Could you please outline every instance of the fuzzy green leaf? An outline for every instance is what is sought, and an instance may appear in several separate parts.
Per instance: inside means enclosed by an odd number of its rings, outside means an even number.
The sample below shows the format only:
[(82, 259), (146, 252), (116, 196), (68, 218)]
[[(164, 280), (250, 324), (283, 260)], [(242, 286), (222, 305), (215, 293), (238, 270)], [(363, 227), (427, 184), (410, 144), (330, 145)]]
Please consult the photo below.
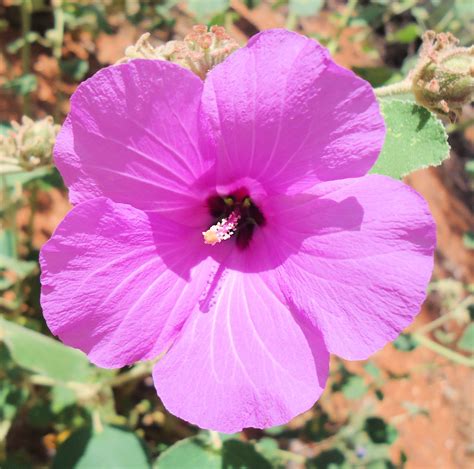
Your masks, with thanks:
[(464, 331), (457, 345), (461, 349), (470, 352), (474, 352), (474, 323), (470, 323)]
[(424, 108), (412, 102), (396, 100), (381, 100), (381, 110), (385, 120), (387, 131), (385, 143), (379, 157), (370, 173), (382, 174), (396, 178), (401, 178), (413, 171), (430, 166), (439, 166), (449, 155), (449, 147), (445, 130), (442, 123), (430, 112)]
[(21, 76), (5, 82), (2, 86), (3, 88), (8, 90), (12, 90), (15, 94), (24, 96), (36, 90), (38, 83), (36, 76), (33, 74), (26, 74)]
[(409, 352), (413, 350), (418, 346), (417, 342), (413, 339), (411, 335), (407, 333), (401, 333), (398, 338), (393, 341), (393, 346), (398, 350), (405, 352)]
[(291, 13), (297, 16), (307, 16), (316, 15), (321, 9), (323, 5), (323, 0), (289, 0), (289, 9)]
[(376, 417), (368, 417), (365, 422), (364, 428), (368, 435), (371, 441), (376, 444), (391, 444), (397, 439), (398, 435), (396, 428), (389, 424), (385, 422), (382, 418)]
[(254, 468), (269, 469), (273, 466), (260, 454), (259, 454), (253, 445), (234, 439), (228, 439), (222, 442), (222, 448), (218, 449), (213, 447), (204, 434), (182, 440), (171, 447), (161, 454), (157, 461), (157, 469), (190, 469), (203, 468), (210, 469), (233, 468)]
[(123, 468), (148, 469), (150, 465), (142, 442), (134, 433), (120, 428), (106, 426), (101, 432), (94, 433), (90, 428), (84, 428), (77, 431), (70, 436), (59, 448), (52, 465), (53, 469), (64, 468), (87, 469), (91, 468), (98, 469)]
[(187, 3), (190, 10), (193, 13), (199, 18), (210, 17), (216, 14), (224, 12), (229, 6), (229, 0), (188, 0)]
[(0, 318), (0, 337), (6, 345), (14, 362), (21, 367), (59, 381), (65, 382), (70, 381), (82, 381), (87, 379), (92, 373), (93, 368), (91, 367), (87, 358), (83, 353), (75, 349), (67, 347), (58, 341), (54, 340), (34, 331)]
[(358, 399), (362, 397), (368, 390), (368, 388), (364, 380), (361, 376), (353, 375), (348, 378), (346, 382), (342, 386), (342, 391), (345, 397), (349, 399)]

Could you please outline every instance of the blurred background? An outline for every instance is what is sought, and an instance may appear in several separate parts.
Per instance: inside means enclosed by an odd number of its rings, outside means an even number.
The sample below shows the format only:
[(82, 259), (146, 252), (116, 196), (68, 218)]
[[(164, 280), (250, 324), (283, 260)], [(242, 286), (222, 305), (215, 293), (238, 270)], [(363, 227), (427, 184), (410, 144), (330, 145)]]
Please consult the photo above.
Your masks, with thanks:
[[(409, 468), (474, 468), (474, 296), (474, 220), (472, 215), (474, 179), (474, 111), (468, 105), (458, 122), (446, 123), (451, 149), (450, 157), (439, 167), (419, 170), (405, 179), (427, 199), (438, 226), (438, 243), (435, 268), (426, 303), (413, 325), (394, 342), (365, 362), (346, 362), (333, 357), (328, 388), (314, 408), (284, 426), (262, 431), (248, 430), (232, 437), (204, 432), (168, 414), (156, 396), (147, 365), (118, 371), (96, 369), (78, 352), (68, 349), (51, 337), (42, 317), (39, 301), (38, 251), (70, 208), (63, 181), (46, 156), (29, 171), (7, 171), (8, 160), (1, 161), (0, 304), (0, 418), (0, 468), (39, 467), (220, 467)], [(116, 63), (144, 32), (150, 32), (152, 45), (183, 38), (196, 23), (223, 25), (237, 42), (244, 45), (249, 37), (264, 29), (285, 27), (313, 37), (328, 47), (336, 61), (360, 75), (376, 87), (400, 81), (414, 65), (424, 30), (450, 31), (468, 46), (474, 36), (474, 2), (468, 1), (247, 0), (127, 1), (0, 0), (0, 134), (45, 135), (52, 144), (57, 129), (49, 118), (38, 128), (22, 115), (36, 121), (50, 115), (59, 126), (68, 112), (70, 97), (79, 83), (101, 68)], [(6, 139), (0, 140), (0, 155), (7, 155)]]

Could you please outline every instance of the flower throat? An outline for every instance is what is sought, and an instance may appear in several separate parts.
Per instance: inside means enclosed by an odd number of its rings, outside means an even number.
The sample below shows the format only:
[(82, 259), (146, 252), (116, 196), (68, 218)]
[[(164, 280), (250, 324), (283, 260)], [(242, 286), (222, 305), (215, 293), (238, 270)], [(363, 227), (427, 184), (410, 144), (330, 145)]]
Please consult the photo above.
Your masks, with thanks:
[(203, 232), (204, 243), (214, 245), (234, 237), (238, 248), (243, 249), (247, 248), (253, 236), (254, 231), (256, 227), (265, 225), (265, 218), (259, 208), (253, 203), (246, 190), (241, 189), (223, 197), (219, 195), (211, 196), (206, 200), (210, 215), (215, 219), (215, 223), (207, 231)]

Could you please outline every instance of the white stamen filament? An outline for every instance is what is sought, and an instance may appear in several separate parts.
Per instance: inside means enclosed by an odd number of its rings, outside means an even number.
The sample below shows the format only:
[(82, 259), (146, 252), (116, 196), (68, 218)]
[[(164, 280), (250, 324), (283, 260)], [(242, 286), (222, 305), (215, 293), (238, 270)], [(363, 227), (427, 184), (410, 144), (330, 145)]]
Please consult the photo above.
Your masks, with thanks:
[(229, 216), (228, 218), (224, 218), (204, 232), (202, 232), (204, 239), (204, 243), (207, 244), (214, 245), (230, 238), (234, 234), (240, 219), (240, 214), (234, 210)]

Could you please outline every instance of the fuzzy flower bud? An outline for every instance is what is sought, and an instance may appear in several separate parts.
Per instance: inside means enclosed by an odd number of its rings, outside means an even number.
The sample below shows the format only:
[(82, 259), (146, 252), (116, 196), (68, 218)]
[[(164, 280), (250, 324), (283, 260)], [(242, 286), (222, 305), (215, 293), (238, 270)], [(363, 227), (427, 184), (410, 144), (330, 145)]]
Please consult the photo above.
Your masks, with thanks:
[(453, 122), (460, 116), (463, 105), (472, 103), (474, 95), (474, 46), (468, 47), (458, 47), (458, 40), (450, 33), (441, 33), (437, 34), (433, 31), (427, 31), (423, 36), (423, 43), (419, 61), (412, 75), (412, 89), (418, 103), (434, 112), (443, 116), (448, 116)]
[(196, 25), (191, 32), (181, 41), (170, 41), (160, 46), (156, 47), (152, 46), (149, 41), (150, 33), (146, 33), (142, 35), (134, 46), (129, 46), (125, 51), (125, 57), (118, 62), (122, 63), (136, 58), (162, 60), (173, 62), (191, 70), (203, 80), (210, 69), (221, 62), (239, 47), (236, 41), (229, 36), (221, 26), (213, 26), (208, 30), (207, 26), (203, 25)]
[(30, 171), (38, 167), (48, 165), (52, 163), (52, 152), (55, 140), (61, 126), (54, 124), (53, 118), (50, 116), (40, 120), (34, 121), (26, 116), (22, 116), (21, 124), (15, 121), (11, 122), (12, 128), (6, 136), (0, 136), (0, 153), (1, 173), (21, 171)]

